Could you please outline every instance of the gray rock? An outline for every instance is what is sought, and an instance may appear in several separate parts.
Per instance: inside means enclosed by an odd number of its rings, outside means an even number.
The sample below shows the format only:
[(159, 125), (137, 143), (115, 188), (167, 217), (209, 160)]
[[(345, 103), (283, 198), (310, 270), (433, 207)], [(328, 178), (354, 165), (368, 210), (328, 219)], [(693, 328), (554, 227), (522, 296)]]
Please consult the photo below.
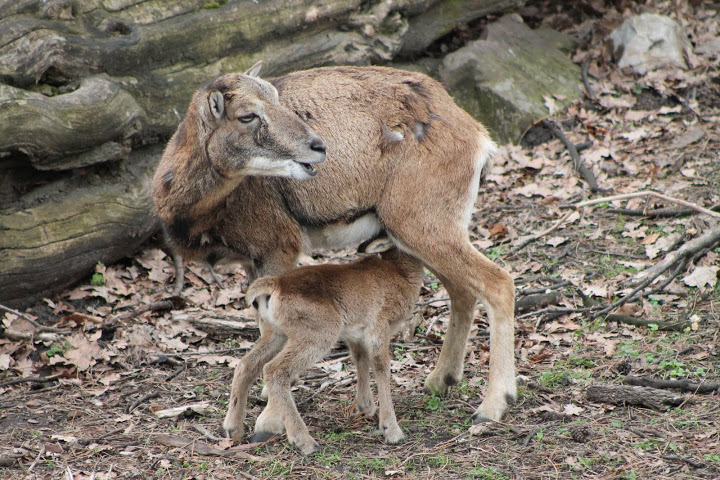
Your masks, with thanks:
[(536, 122), (550, 113), (546, 104), (549, 99), (560, 107), (570, 103), (582, 94), (580, 82), (580, 68), (555, 47), (561, 34), (552, 35), (552, 42), (547, 34), (539, 35), (527, 26), (518, 15), (510, 14), (488, 26), (486, 38), (473, 42), (446, 56), (440, 70), (440, 78), (446, 85), (457, 103), (488, 127), (494, 139), (499, 142), (519, 142), (525, 131)]
[(695, 50), (695, 54), (701, 55), (708, 58), (720, 58), (720, 38), (715, 38), (699, 44)]
[(681, 27), (674, 21), (668, 17), (657, 14), (646, 13), (628, 18), (622, 24), (610, 34), (609, 38), (613, 45), (613, 54), (620, 68), (630, 67), (639, 74), (644, 74), (651, 70), (667, 66), (688, 67), (688, 59), (692, 54), (692, 47)]

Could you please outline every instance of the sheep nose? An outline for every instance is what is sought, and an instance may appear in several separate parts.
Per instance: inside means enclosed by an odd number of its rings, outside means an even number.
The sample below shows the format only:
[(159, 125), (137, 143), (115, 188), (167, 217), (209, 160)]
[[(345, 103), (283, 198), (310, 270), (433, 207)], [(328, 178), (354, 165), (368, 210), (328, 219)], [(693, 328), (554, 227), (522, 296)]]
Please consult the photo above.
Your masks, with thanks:
[(317, 138), (312, 139), (312, 140), (310, 144), (310, 149), (316, 152), (321, 153), (326, 153), (326, 147), (322, 140), (316, 137)]

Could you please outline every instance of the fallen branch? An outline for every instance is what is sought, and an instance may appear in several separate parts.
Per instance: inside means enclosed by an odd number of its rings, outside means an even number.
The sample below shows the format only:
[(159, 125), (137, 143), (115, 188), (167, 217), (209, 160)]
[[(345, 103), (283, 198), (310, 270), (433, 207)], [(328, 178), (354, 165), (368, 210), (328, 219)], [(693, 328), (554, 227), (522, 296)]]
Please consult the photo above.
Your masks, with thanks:
[(650, 278), (654, 280), (671, 267), (675, 263), (692, 257), (697, 253), (704, 250), (711, 249), (720, 244), (720, 227), (716, 227), (689, 241), (676, 250), (668, 254), (659, 262), (651, 267), (636, 274), (629, 283), (631, 285), (641, 282), (645, 279)]
[(60, 337), (57, 333), (45, 332), (36, 333), (35, 331), (31, 332), (20, 331), (7, 328), (3, 330), (0, 328), (0, 337), (3, 337), (13, 341), (29, 341), (47, 343), (51, 343), (57, 341)]
[(708, 394), (715, 393), (720, 391), (720, 382), (706, 383), (699, 383), (691, 382), (687, 379), (679, 380), (663, 380), (644, 377), (627, 376), (624, 380), (624, 383), (630, 385), (648, 387), (659, 389), (678, 389), (682, 391), (698, 394)]
[[(696, 209), (685, 208), (683, 209), (670, 208), (652, 209), (637, 209), (616, 208), (612, 209), (608, 209), (608, 212), (618, 214), (629, 216), (634, 216), (654, 218), (679, 218), (688, 216), (699, 213)], [(715, 212), (720, 212), (720, 205), (715, 205), (709, 209)]]
[[(612, 304), (593, 314), (592, 318), (594, 319), (607, 314), (613, 310), (638, 297), (647, 286), (654, 282), (657, 278), (668, 270), (673, 267), (673, 263), (669, 263), (659, 270), (656, 275), (647, 278), (641, 282), (627, 295), (612, 303)], [(684, 264), (684, 260), (680, 264), (676, 266), (672, 273), (673, 279), (679, 272)]]
[(581, 70), (581, 76), (583, 84), (584, 84), (587, 96), (590, 100), (595, 101), (598, 99), (592, 88), (589, 82), (588, 75), (589, 67), (592, 57), (588, 55), (588, 58), (583, 62)]
[(542, 294), (528, 295), (518, 299), (515, 303), (515, 312), (520, 313), (525, 312), (534, 308), (540, 308), (552, 305), (557, 305), (563, 295), (559, 292), (556, 291)]
[(587, 167), (583, 162), (574, 143), (569, 140), (564, 134), (558, 125), (554, 122), (544, 118), (541, 123), (547, 128), (559, 139), (564, 143), (574, 163), (575, 168), (583, 177), (590, 187), (592, 192), (605, 191), (598, 186), (595, 176), (590, 168)]
[(41, 325), (29, 316), (23, 313), (0, 304), (0, 310), (2, 310), (17, 316), (27, 322), (31, 324), (35, 329), (35, 333), (42, 333), (46, 332), (55, 333), (68, 333), (69, 330), (60, 329), (55, 327), (49, 327)]
[(158, 312), (161, 311), (180, 310), (186, 307), (187, 303), (186, 300), (178, 296), (172, 296), (165, 299), (148, 304), (134, 309), (107, 320), (94, 329), (103, 329), (103, 330), (111, 328), (120, 321), (137, 316), (148, 311)]
[(657, 198), (668, 202), (677, 204), (707, 215), (720, 219), (720, 212), (716, 212), (687, 201), (664, 195), (653, 191), (647, 190), (643, 191), (598, 198), (581, 202), (574, 204), (561, 206), (561, 208), (571, 208), (576, 209), (602, 203), (634, 198), (649, 196)]
[(686, 329), (692, 327), (692, 322), (662, 322), (641, 318), (615, 314), (611, 314), (606, 316), (606, 321), (610, 321), (627, 324), (635, 326), (645, 326), (643, 327), (657, 326), (657, 330), (682, 332)]
[(665, 410), (670, 407), (681, 405), (686, 400), (685, 396), (671, 393), (663, 390), (653, 388), (637, 386), (601, 385), (592, 385), (587, 388), (586, 395), (589, 401), (593, 402), (608, 403), (618, 405), (636, 405), (658, 410)]
[(61, 376), (61, 374), (50, 375), (52, 376), (42, 377), (37, 376), (31, 377), (21, 377), (8, 380), (4, 382), (0, 383), (0, 388), (23, 383), (44, 383), (55, 380)]

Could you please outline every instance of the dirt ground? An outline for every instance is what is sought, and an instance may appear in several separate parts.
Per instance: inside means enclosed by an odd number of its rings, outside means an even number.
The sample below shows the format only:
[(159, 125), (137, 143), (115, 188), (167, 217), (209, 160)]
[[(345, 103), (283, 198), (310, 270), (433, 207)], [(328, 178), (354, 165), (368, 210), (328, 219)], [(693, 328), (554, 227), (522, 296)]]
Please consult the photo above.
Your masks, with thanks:
[[(234, 445), (220, 437), (234, 359), (243, 355), (259, 335), (242, 295), (247, 283), (240, 268), (225, 266), (218, 270), (224, 286), (217, 286), (203, 265), (190, 265), (183, 295), (189, 305), (172, 311), (160, 302), (167, 297), (174, 270), (158, 239), (120, 265), (99, 266), (87, 283), (23, 311), (32, 321), (5, 312), (0, 341), (0, 479), (36, 479), (423, 478), (535, 479), (556, 478), (687, 479), (720, 478), (720, 393), (718, 244), (701, 248), (674, 264), (654, 282), (635, 289), (632, 279), (704, 234), (720, 229), (719, 219), (692, 209), (720, 205), (720, 73), (715, 59), (698, 55), (692, 70), (659, 70), (641, 78), (617, 69), (601, 43), (630, 2), (581, 2), (585, 9), (550, 7), (554, 2), (535, 2), (540, 13), (527, 21), (556, 27), (583, 40), (573, 58), (580, 64), (588, 61), (589, 85), (594, 95), (551, 115), (591, 168), (602, 191), (591, 193), (584, 178), (575, 170), (566, 145), (541, 124), (532, 130), (525, 146), (505, 146), (478, 197), (470, 232), (473, 243), (515, 276), (519, 302), (516, 329), (519, 400), (501, 422), (475, 430), (469, 418), (485, 392), (489, 346), (485, 312), (480, 306), (467, 348), (465, 379), (443, 398), (423, 393), (423, 381), (437, 360), (448, 318), (447, 292), (429, 273), (411, 325), (393, 343), (393, 399), (406, 442), (388, 446), (375, 434), (376, 420), (353, 415), (354, 368), (343, 345), (303, 376), (293, 392), (301, 414), (323, 450), (312, 457), (302, 457), (280, 436), (262, 444)], [(718, 12), (703, 2), (655, 2), (646, 7), (678, 19), (696, 44), (717, 35)], [(691, 203), (690, 207), (650, 196), (604, 202), (573, 210), (565, 207), (583, 200), (650, 190)], [(627, 383), (632, 378), (679, 381), (670, 388), (636, 391)], [(247, 424), (250, 429), (264, 405), (258, 384), (252, 389)], [(355, 257), (353, 252), (307, 256), (302, 263), (343, 262)], [(632, 294), (631, 300), (608, 311), (606, 307)]]

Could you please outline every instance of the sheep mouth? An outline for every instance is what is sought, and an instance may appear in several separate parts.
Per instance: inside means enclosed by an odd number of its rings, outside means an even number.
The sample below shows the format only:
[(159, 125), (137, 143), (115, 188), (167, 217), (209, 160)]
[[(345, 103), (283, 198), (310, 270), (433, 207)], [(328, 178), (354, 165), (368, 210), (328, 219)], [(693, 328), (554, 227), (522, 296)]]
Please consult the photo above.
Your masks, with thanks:
[(317, 175), (318, 171), (314, 164), (299, 162), (300, 165), (308, 175), (313, 176)]

